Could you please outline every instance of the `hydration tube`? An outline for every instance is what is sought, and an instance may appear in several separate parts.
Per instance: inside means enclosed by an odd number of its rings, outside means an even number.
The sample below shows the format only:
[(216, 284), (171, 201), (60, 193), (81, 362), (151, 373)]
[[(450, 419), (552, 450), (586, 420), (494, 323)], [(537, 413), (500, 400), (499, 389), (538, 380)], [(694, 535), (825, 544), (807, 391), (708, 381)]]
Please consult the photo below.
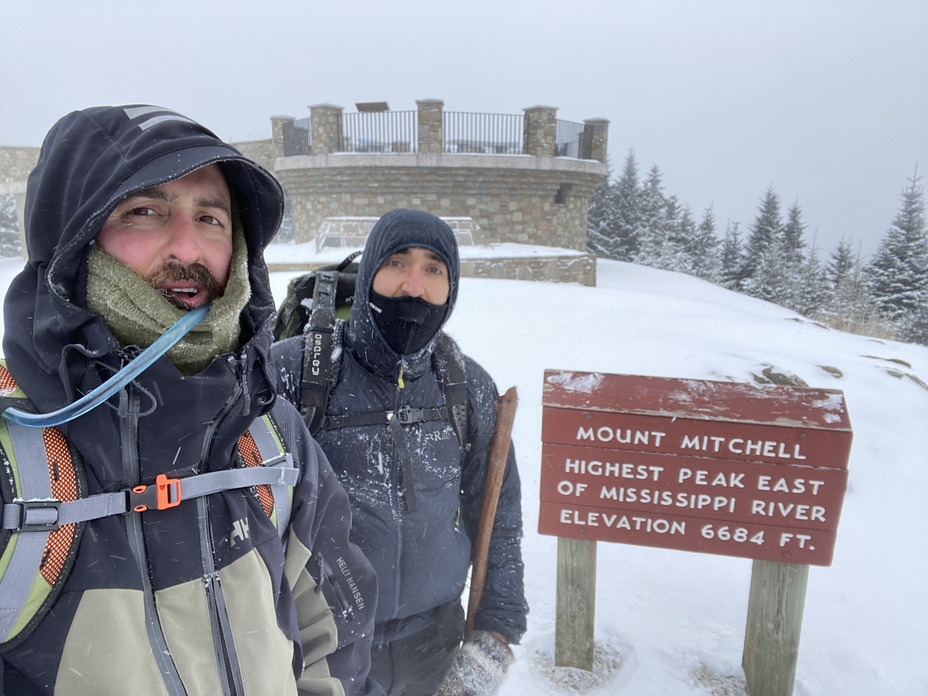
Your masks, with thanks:
[(62, 408), (47, 414), (30, 413), (13, 407), (8, 408), (2, 412), (3, 418), (16, 424), (36, 428), (42, 428), (60, 425), (84, 414), (96, 407), (108, 399), (145, 370), (173, 346), (207, 315), (211, 305), (203, 305), (192, 310), (179, 319), (176, 323), (136, 357), (102, 384), (76, 401)]

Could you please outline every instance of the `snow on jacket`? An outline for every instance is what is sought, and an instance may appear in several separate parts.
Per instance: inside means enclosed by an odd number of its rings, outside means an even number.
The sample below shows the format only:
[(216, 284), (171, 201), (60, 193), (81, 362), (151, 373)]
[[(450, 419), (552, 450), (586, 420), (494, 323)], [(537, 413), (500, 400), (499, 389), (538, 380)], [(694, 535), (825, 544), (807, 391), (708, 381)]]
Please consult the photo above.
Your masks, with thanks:
[[(496, 385), (484, 369), (464, 355), (468, 400), (469, 451), (464, 455), (451, 421), (431, 420), (402, 426), (413, 465), (415, 507), (410, 512), (394, 437), (384, 424), (318, 431), (315, 435), (350, 497), (354, 517), (352, 537), (373, 563), (379, 582), (376, 643), (385, 643), (428, 627), (435, 609), (458, 599), (464, 589), (481, 510), (489, 449), (495, 424)], [(443, 406), (445, 400), (431, 360), (443, 333), (439, 330), (424, 348), (412, 355), (398, 355), (387, 344), (373, 318), (368, 301), (374, 276), (385, 260), (400, 249), (416, 246), (437, 252), (448, 264), (450, 287), (445, 323), (452, 313), (457, 293), (460, 265), (452, 231), (434, 217), (403, 209), (386, 214), (373, 229), (360, 262), (355, 298), (347, 324), (337, 329), (345, 344), (332, 356), (341, 365), (325, 412), (329, 416)], [(485, 593), (474, 623), (477, 629), (497, 631), (516, 644), (527, 628), (520, 540), (522, 531), (520, 481), (513, 448), (509, 455), (490, 547)], [(299, 404), (302, 338), (296, 337), (273, 344), (280, 394)]]
[(276, 398), (268, 367), (273, 302), (262, 252), (279, 226), (283, 194), (271, 176), (198, 124), (164, 109), (141, 107), (98, 107), (68, 114), (49, 133), (27, 187), (26, 218), (28, 263), (11, 284), (4, 305), (4, 350), (10, 372), (40, 412), (50, 412), (91, 391), (123, 365), (133, 352), (118, 345), (101, 316), (84, 309), (88, 251), (103, 222), (127, 194), (177, 178), (207, 164), (220, 162), (247, 234), (252, 295), (241, 317), (243, 347), (234, 354), (220, 354), (200, 374), (185, 377), (164, 356), (105, 404), (60, 427), (85, 466), (89, 493), (118, 491), (139, 483), (151, 484), (159, 473), (177, 477), (241, 466), (235, 443), (255, 420), (270, 410), (282, 440), (302, 472), (283, 542), (252, 489), (236, 489), (182, 502), (172, 509), (108, 517), (86, 523), (73, 572), (50, 613), (24, 643), (2, 656), (6, 694), (253, 695), (363, 693), (368, 663), (377, 583), (368, 562), (348, 538), (350, 514), (347, 497), (293, 406)]

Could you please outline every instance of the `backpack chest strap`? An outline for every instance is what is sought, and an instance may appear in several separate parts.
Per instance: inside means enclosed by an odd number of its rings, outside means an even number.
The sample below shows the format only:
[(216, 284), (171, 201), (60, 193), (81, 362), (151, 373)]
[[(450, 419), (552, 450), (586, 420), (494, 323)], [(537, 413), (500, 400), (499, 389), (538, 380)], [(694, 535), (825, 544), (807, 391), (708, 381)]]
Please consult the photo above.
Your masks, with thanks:
[(179, 479), (160, 474), (153, 485), (142, 485), (112, 493), (97, 494), (72, 501), (61, 501), (49, 499), (16, 500), (2, 507), (2, 528), (19, 532), (46, 531), (55, 529), (62, 525), (83, 522), (113, 515), (164, 509), (177, 506), (184, 500), (192, 499), (231, 489), (246, 488), (261, 485), (282, 485), (293, 487), (299, 482), (300, 471), (293, 467), (290, 455), (286, 453), (260, 467), (238, 468), (195, 475)]
[(370, 425), (387, 425), (395, 420), (402, 425), (433, 421), (448, 420), (448, 409), (445, 405), (440, 407), (416, 408), (404, 407), (396, 411), (386, 411), (356, 414), (349, 414), (341, 416), (326, 416), (323, 420), (322, 427), (326, 430), (335, 430), (343, 428)]

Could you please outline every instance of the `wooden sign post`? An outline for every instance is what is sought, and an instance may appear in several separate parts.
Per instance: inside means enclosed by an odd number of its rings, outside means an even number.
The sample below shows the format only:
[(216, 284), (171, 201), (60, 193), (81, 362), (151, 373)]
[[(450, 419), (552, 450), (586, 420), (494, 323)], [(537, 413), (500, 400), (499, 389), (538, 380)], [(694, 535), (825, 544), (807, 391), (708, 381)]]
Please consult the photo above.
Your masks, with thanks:
[[(847, 479), (847, 467), (852, 435), (841, 391), (786, 387), (758, 387), (746, 384), (594, 373), (546, 371), (543, 391), (542, 460), (539, 533), (559, 536), (558, 626), (556, 630), (556, 664), (589, 669), (592, 664), (592, 611), (595, 589), (595, 541), (606, 541), (751, 558), (755, 563), (745, 645), (744, 665), (751, 695), (771, 696), (792, 693), (808, 565), (830, 566)], [(770, 683), (772, 673), (781, 674), (779, 690), (761, 690), (760, 683)], [(575, 557), (583, 567), (560, 569)], [(585, 544), (560, 546), (567, 539), (578, 540)], [(573, 622), (574, 628), (560, 628), (561, 620)]]

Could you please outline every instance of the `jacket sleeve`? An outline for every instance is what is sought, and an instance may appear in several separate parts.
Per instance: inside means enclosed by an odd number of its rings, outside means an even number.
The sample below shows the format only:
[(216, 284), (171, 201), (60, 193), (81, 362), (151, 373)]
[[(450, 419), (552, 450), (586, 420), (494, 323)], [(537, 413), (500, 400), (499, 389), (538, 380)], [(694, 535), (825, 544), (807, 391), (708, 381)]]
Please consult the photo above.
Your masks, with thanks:
[(378, 693), (367, 681), (376, 606), (377, 586), (373, 569), (358, 547), (349, 542), (351, 515), (348, 498), (333, 472), (319, 445), (312, 439), (297, 411), (287, 403), (284, 408), (275, 407), (275, 418), (283, 435), (292, 445), (291, 451), (301, 465), (304, 477), (295, 488), (287, 547), (285, 571), (294, 601), (303, 657), (302, 675), (297, 679), (300, 696)]
[[(479, 609), (475, 615), (475, 629), (501, 633), (510, 643), (518, 644), (526, 629), (526, 616), (528, 609), (524, 593), (524, 569), (521, 552), (522, 526), (521, 501), (521, 486), (514, 448), (511, 444), (509, 452), (490, 543), (484, 592)], [(476, 538), (482, 506), (490, 446), (496, 421), (495, 404), (499, 396), (495, 384), (483, 368), (469, 358), (465, 358), (468, 387), (468, 426), (471, 449), (465, 457), (462, 473), (462, 511), (468, 533), (473, 543)]]

